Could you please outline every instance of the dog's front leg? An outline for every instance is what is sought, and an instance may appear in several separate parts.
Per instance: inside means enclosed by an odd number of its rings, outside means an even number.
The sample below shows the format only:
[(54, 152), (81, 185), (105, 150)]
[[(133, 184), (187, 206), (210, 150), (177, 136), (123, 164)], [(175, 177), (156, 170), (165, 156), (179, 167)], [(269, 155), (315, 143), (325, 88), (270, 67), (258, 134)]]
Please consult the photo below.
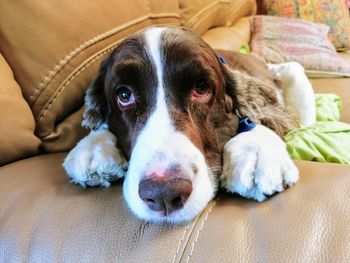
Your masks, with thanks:
[(224, 153), (223, 174), (221, 178), (221, 185), (226, 188), (229, 192), (237, 193), (242, 196), (260, 201), (264, 201), (269, 195), (282, 191), (287, 187), (292, 185), (299, 179), (299, 172), (287, 152), (285, 144), (281, 138), (276, 135), (273, 131), (266, 127), (258, 124), (254, 129), (239, 134), (227, 142), (224, 148)]
[(300, 123), (305, 126), (310, 126), (316, 122), (316, 110), (315, 95), (313, 90), (312, 85), (305, 73), (303, 66), (296, 62), (286, 62), (288, 63), (274, 64), (268, 64), (269, 69), (275, 76), (276, 80), (279, 80), (279, 86), (283, 92), (283, 95), (286, 106), (292, 107), (298, 114)]
[(65, 159), (63, 165), (72, 182), (79, 184), (85, 187), (86, 185), (93, 186), (100, 185), (106, 187), (110, 186), (110, 182), (122, 177), (123, 177), (126, 172), (127, 167), (127, 163), (123, 154), (116, 146), (116, 138), (106, 127), (102, 126), (99, 130), (92, 131), (75, 146), (69, 153)]

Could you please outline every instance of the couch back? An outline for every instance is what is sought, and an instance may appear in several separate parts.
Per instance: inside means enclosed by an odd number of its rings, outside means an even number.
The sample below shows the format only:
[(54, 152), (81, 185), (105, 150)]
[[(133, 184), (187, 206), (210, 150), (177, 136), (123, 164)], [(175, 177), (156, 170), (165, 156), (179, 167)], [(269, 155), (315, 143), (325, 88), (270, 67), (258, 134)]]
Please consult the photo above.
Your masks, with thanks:
[[(13, 105), (19, 113), (11, 111), (10, 116), (1, 114), (1, 123), (5, 122), (7, 127), (0, 127), (0, 164), (40, 152), (53, 152), (69, 150), (86, 133), (80, 125), (83, 111), (83, 99), (86, 88), (96, 73), (101, 61), (128, 35), (150, 25), (161, 24), (181, 25), (189, 27), (201, 34), (213, 27), (230, 26), (242, 16), (254, 14), (256, 8), (254, 0), (184, 0), (174, 1), (152, 0), (115, 1), (105, 0), (96, 1), (82, 0), (70, 1), (66, 0), (56, 1), (23, 1), (1, 0), (0, 5), (0, 50), (3, 57), (0, 62), (7, 68), (7, 80), (1, 85), (0, 102), (0, 112), (8, 112), (9, 107), (5, 102), (12, 96)], [(15, 150), (13, 156), (1, 157), (12, 147), (8, 140), (11, 138), (22, 146)], [(8, 84), (16, 87), (16, 96), (4, 89)], [(19, 119), (18, 123), (9, 122), (9, 118)], [(19, 131), (15, 136), (13, 130)], [(7, 141), (6, 148), (2, 147)], [(26, 133), (26, 140), (22, 137)]]

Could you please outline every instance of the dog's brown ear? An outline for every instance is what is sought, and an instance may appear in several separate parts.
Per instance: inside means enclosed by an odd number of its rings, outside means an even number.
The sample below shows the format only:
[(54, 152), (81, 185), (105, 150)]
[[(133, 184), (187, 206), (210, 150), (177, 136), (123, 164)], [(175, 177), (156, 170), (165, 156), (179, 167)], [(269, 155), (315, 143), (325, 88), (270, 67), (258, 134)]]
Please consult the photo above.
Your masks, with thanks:
[(85, 100), (85, 111), (83, 115), (83, 120), (82, 125), (87, 128), (94, 130), (98, 129), (106, 120), (107, 110), (107, 102), (104, 89), (105, 77), (108, 67), (110, 63), (107, 57), (101, 64), (98, 74), (89, 86), (86, 91)]
[(288, 131), (296, 127), (297, 123), (295, 120), (295, 115), (287, 110), (279, 103), (276, 90), (276, 87), (272, 86), (269, 82), (261, 80), (258, 78), (250, 76), (242, 72), (236, 70), (232, 70), (229, 66), (224, 66), (225, 87), (227, 96), (228, 94), (232, 100), (234, 113), (240, 118), (248, 117), (249, 119), (257, 124), (261, 124), (273, 130), (281, 137)]

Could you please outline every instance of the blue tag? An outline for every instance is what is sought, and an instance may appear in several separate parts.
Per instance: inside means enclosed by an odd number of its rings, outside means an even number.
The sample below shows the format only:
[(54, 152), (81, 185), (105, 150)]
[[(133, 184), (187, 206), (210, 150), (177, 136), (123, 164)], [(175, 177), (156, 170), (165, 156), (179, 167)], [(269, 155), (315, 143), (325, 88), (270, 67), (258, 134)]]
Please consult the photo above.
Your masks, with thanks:
[(222, 62), (220, 63), (226, 64), (227, 64), (227, 63), (226, 59), (222, 56), (218, 56), (218, 59)]
[(256, 127), (256, 124), (250, 121), (248, 117), (246, 117), (244, 118), (239, 121), (238, 132), (238, 133), (245, 132), (249, 131)]

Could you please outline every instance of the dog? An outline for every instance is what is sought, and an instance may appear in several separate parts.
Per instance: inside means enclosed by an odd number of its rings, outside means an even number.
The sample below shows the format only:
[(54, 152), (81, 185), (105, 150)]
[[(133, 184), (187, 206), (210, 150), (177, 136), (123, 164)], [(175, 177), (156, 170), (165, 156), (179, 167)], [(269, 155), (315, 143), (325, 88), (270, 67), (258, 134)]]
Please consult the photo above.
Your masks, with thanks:
[(247, 198), (263, 201), (270, 196), (296, 183), (299, 177), (298, 170), (289, 156), (282, 138), (285, 133), (296, 126), (297, 122), (283, 102), (276, 84), (275, 72), (269, 70), (267, 65), (249, 55), (217, 50), (215, 51), (196, 34), (185, 28), (173, 27), (149, 27), (128, 37), (102, 62), (98, 74), (86, 91), (83, 125), (92, 131), (75, 146), (65, 159), (63, 165), (72, 182), (85, 186), (109, 186), (111, 181), (124, 177), (123, 194), (129, 209), (140, 219), (151, 222), (183, 223), (194, 219), (214, 197), (219, 187)]

